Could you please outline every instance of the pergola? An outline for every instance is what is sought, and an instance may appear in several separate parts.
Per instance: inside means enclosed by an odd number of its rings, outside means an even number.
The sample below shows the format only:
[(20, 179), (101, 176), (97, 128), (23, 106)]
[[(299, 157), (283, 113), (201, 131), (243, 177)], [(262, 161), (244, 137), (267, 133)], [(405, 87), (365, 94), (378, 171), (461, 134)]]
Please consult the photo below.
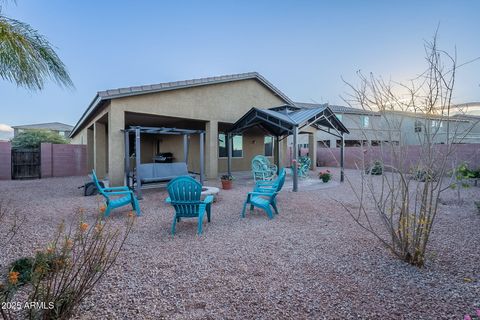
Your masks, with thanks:
[[(268, 109), (252, 108), (234, 124), (228, 132), (228, 174), (231, 174), (232, 142), (232, 138), (235, 134), (239, 134), (252, 127), (259, 127), (266, 131), (275, 137), (275, 155), (277, 167), (280, 167), (279, 158), (279, 141), (293, 134), (293, 161), (298, 164), (298, 135), (301, 129), (310, 126), (318, 130), (326, 132), (341, 139), (341, 145), (340, 160), (341, 170), (340, 181), (344, 182), (344, 134), (350, 132), (335, 115), (328, 106), (316, 108), (301, 108), (290, 105), (285, 105)], [(293, 170), (293, 192), (298, 191), (298, 174), (297, 170)]]
[[(130, 171), (130, 162), (129, 158), (130, 150), (129, 151), (130, 143), (130, 134), (134, 133), (135, 139), (135, 157), (136, 167), (139, 168), (141, 163), (141, 146), (140, 141), (141, 134), (173, 135), (183, 135), (184, 162), (188, 163), (188, 140), (189, 135), (196, 134), (200, 134), (200, 183), (203, 184), (204, 180), (204, 142), (205, 130), (195, 130), (174, 128), (131, 126), (129, 128), (124, 130), (125, 140), (125, 175), (128, 182)], [(140, 199), (141, 197), (141, 177), (139, 177), (139, 171), (137, 170), (136, 184), (135, 189)]]

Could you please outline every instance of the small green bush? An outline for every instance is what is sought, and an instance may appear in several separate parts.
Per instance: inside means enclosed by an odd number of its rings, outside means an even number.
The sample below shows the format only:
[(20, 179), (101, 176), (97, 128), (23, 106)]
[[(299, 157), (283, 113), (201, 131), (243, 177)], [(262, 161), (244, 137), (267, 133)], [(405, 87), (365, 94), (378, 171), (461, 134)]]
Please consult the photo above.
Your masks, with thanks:
[(383, 173), (383, 165), (381, 161), (377, 160), (375, 161), (374, 161), (372, 165), (368, 166), (365, 171), (366, 174), (375, 175), (382, 175)]
[(25, 257), (17, 260), (12, 263), (10, 267), (10, 271), (16, 272), (20, 273), (18, 278), (19, 284), (25, 284), (30, 282), (31, 281), (32, 271), (34, 267), (35, 261), (35, 259), (30, 257)]
[(42, 143), (65, 144), (69, 143), (69, 141), (57, 133), (46, 130), (31, 130), (20, 133), (14, 137), (11, 141), (13, 148), (19, 148), (32, 149), (39, 148)]
[(418, 181), (420, 182), (433, 181), (437, 181), (437, 176), (433, 169), (428, 169), (422, 168), (418, 168), (414, 170), (412, 175), (413, 179)]

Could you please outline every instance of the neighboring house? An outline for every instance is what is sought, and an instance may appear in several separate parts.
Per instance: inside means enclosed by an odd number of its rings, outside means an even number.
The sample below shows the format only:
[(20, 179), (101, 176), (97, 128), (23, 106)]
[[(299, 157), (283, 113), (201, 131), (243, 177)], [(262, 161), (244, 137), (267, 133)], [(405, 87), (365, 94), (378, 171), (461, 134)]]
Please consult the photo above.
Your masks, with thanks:
[[(381, 128), (381, 115), (376, 112), (344, 106), (326, 104), (308, 103), (297, 102), (295, 103), (298, 107), (307, 108), (317, 108), (323, 106), (328, 106), (335, 114), (340, 121), (347, 127), (350, 132), (345, 138), (345, 147), (358, 146), (367, 143), (374, 145), (379, 143), (382, 141), (390, 141), (395, 139), (395, 135), (390, 135), (389, 132)], [(341, 140), (325, 132), (318, 131), (316, 135), (318, 144), (318, 147), (339, 147)], [(306, 136), (299, 138), (303, 148), (308, 148), (308, 143)], [(291, 139), (289, 139), (289, 144), (291, 144)]]
[[(454, 143), (467, 142), (461, 138), (469, 135), (469, 130), (472, 124), (467, 120), (454, 117), (449, 117), (437, 115), (430, 115), (427, 117), (423, 114), (411, 112), (395, 111), (386, 111), (382, 117), (383, 122), (382, 127), (389, 128), (399, 129), (399, 140), (406, 145), (420, 145), (427, 135), (432, 139), (433, 143), (443, 144), (449, 141)], [(472, 144), (474, 141), (470, 141)]]
[[(453, 118), (463, 120), (462, 125), (458, 131), (455, 143), (480, 143), (480, 115), (468, 114), (456, 114), (451, 117)], [(479, 106), (480, 108), (480, 103)]]
[[(454, 143), (480, 143), (480, 115), (464, 114), (466, 110), (474, 114), (477, 106), (480, 114), (480, 103), (474, 103), (464, 104), (452, 109), (453, 117), (431, 116), (427, 118), (419, 113), (395, 111), (387, 111), (383, 113), (355, 108), (335, 105), (296, 102), (297, 107), (314, 108), (326, 105), (334, 112), (351, 133), (345, 137), (345, 147), (358, 146), (362, 144), (377, 145), (382, 142), (388, 142), (401, 143), (407, 145), (419, 145), (426, 133), (434, 138), (434, 143), (446, 143), (447, 137)], [(322, 131), (317, 131), (317, 138), (318, 147), (329, 147), (334, 148), (339, 147), (340, 140)], [(299, 139), (300, 148), (308, 148), (309, 144), (307, 135)], [(290, 147), (292, 143), (291, 138), (288, 139)]]
[(461, 115), (465, 115), (480, 116), (480, 102), (470, 102), (466, 103), (458, 104), (452, 106), (450, 109), (450, 114), (453, 115), (457, 115), (457, 114)]
[(14, 130), (14, 137), (18, 135), (18, 134), (26, 131), (39, 130), (45, 130), (57, 133), (61, 136), (67, 138), (70, 134), (73, 128), (73, 126), (65, 124), (58, 122), (54, 122), (50, 123), (45, 123), (25, 125), (15, 126), (11, 126)]
[[(125, 175), (125, 137), (122, 130), (131, 126), (165, 127), (170, 128), (205, 130), (205, 155), (206, 177), (217, 178), (219, 172), (227, 172), (227, 149), (225, 133), (231, 128), (233, 124), (254, 107), (264, 109), (294, 104), (295, 103), (258, 73), (248, 73), (173, 82), (103, 91), (98, 93), (71, 132), (72, 143), (86, 144), (89, 157), (88, 162), (89, 170), (94, 168), (101, 177), (108, 176), (112, 185), (123, 184)], [(264, 131), (252, 125), (251, 129), (233, 138), (233, 148), (232, 171), (251, 170), (251, 159), (258, 154), (264, 154), (274, 160), (273, 143), (272, 138)], [(182, 161), (184, 154), (182, 136), (145, 134), (140, 138), (140, 163), (150, 163), (160, 153), (172, 153), (175, 161)], [(192, 135), (189, 140), (188, 167), (190, 171), (199, 172), (200, 167), (199, 154), (200, 143), (198, 135)], [(280, 163), (285, 163), (287, 146), (285, 138), (279, 142)], [(131, 145), (129, 155), (134, 157)], [(314, 158), (317, 153), (312, 152)]]

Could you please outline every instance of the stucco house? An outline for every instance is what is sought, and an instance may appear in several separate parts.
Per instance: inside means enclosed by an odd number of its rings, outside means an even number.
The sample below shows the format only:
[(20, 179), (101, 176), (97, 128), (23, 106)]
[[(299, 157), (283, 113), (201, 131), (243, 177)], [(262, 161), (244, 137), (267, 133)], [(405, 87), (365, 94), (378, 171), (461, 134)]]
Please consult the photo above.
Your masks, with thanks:
[(16, 136), (20, 133), (27, 131), (38, 130), (45, 130), (57, 133), (62, 136), (67, 138), (70, 134), (73, 128), (73, 126), (66, 124), (58, 122), (53, 122), (51, 123), (47, 123), (31, 124), (27, 125), (11, 126), (14, 130), (14, 136)]
[[(217, 178), (220, 173), (227, 172), (227, 155), (226, 134), (233, 124), (254, 107), (259, 110), (288, 105), (295, 106), (294, 102), (257, 72), (247, 73), (117, 89), (98, 92), (71, 132), (72, 143), (87, 145), (89, 170), (94, 168), (100, 177), (108, 176), (111, 184), (116, 186), (125, 182), (125, 149), (129, 149), (129, 155), (133, 157), (132, 148), (125, 148), (126, 141), (123, 130), (134, 126), (163, 127), (185, 129), (204, 130), (205, 154), (205, 169), (207, 178)], [(258, 154), (263, 154), (275, 161), (276, 155), (280, 164), (285, 165), (287, 145), (287, 139), (279, 140), (277, 135), (278, 153), (273, 151), (274, 145), (273, 140), (269, 133), (259, 127), (252, 126), (247, 132), (233, 136), (231, 166), (232, 171), (250, 170), (252, 158)], [(140, 144), (142, 152), (140, 158), (142, 163), (152, 162), (159, 153), (172, 153), (173, 161), (184, 159), (183, 137), (178, 135), (142, 135)], [(190, 135), (188, 146), (188, 171), (198, 172), (200, 168), (199, 154), (200, 146), (199, 135)], [(316, 130), (310, 126), (301, 132), (310, 132), (313, 141)], [(316, 153), (313, 149), (311, 155), (314, 165)], [(341, 125), (335, 118), (336, 126)], [(330, 111), (330, 117), (334, 117)]]

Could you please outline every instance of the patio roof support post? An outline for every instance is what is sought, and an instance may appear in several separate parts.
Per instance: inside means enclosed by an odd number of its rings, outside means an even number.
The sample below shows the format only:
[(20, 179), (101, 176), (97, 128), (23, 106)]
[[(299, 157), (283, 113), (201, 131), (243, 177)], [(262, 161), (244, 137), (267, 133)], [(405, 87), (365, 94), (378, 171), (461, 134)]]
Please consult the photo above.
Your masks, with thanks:
[(136, 172), (136, 185), (135, 190), (137, 194), (137, 199), (142, 199), (141, 186), (141, 182), (140, 169), (139, 171), (141, 160), (141, 155), (140, 138), (141, 134), (140, 131), (140, 127), (136, 127), (135, 130), (135, 152)]
[(280, 144), (279, 142), (280, 138), (279, 136), (275, 136), (274, 150), (275, 156), (274, 154), (275, 159), (275, 163), (277, 167), (277, 174), (279, 174), (280, 168)]
[(308, 143), (309, 148), (308, 146), (309, 157), (311, 160), (310, 170), (315, 170), (317, 165), (317, 147), (316, 134), (317, 130), (313, 131), (315, 132), (309, 134), (308, 137), (309, 145)]
[(229, 133), (227, 135), (227, 147), (228, 153), (227, 151), (228, 156), (227, 165), (228, 171), (228, 175), (231, 175), (231, 169), (232, 151), (232, 143), (233, 143), (232, 139), (232, 135), (233, 134)]
[(293, 182), (293, 192), (297, 192), (298, 190), (298, 170), (297, 166), (298, 162), (298, 126), (294, 126), (293, 129), (293, 149), (292, 162)]
[(344, 182), (344, 154), (345, 144), (344, 140), (344, 136), (343, 132), (341, 136), (340, 157), (340, 164), (341, 168), (340, 179), (341, 182)]
[(130, 179), (129, 181), (130, 173), (130, 165), (129, 152), (130, 154), (129, 145), (129, 133), (128, 131), (124, 131), (125, 143), (125, 175), (126, 185), (130, 187)]
[(184, 162), (188, 164), (188, 136), (189, 135), (185, 134), (183, 136), (183, 144), (184, 158)]
[(199, 139), (200, 147), (200, 182), (203, 186), (204, 180), (204, 174), (205, 168), (204, 164), (205, 158), (204, 145), (205, 141), (205, 133), (201, 131)]

